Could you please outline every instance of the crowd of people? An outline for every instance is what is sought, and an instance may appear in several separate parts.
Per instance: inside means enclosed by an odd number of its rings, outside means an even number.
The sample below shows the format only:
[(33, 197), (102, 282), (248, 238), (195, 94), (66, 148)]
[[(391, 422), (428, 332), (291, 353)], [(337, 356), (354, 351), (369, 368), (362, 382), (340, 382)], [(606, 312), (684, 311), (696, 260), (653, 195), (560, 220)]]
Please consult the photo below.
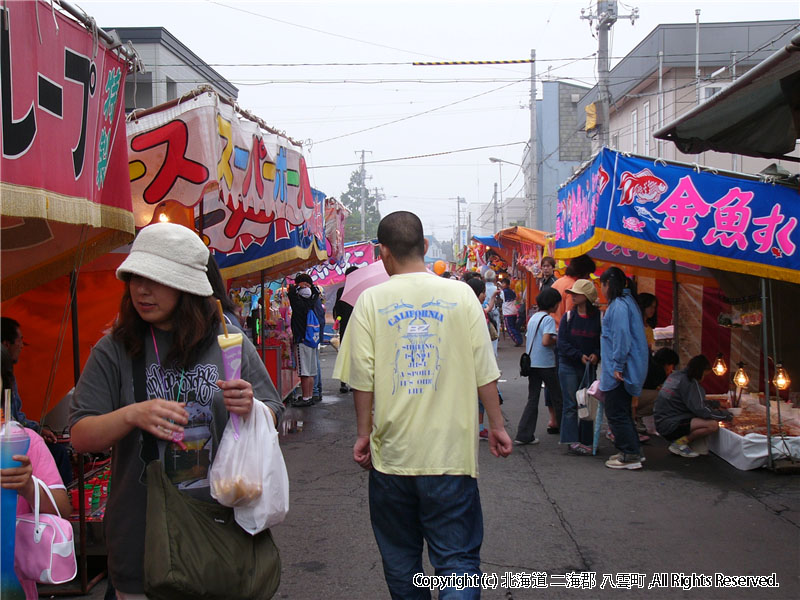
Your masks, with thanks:
[[(357, 430), (352, 459), (369, 472), (370, 517), (390, 593), (395, 598), (416, 597), (411, 577), (422, 570), (422, 542), (427, 539), (436, 574), (479, 574), (483, 524), (477, 480), (477, 447), (485, 439), (493, 456), (508, 457), (514, 445), (536, 445), (540, 396), (543, 386), (548, 415), (547, 430), (574, 456), (592, 455), (593, 423), (579, 418), (576, 393), (596, 381), (616, 453), (604, 462), (611, 469), (640, 469), (645, 460), (641, 444), (656, 433), (670, 442), (669, 452), (692, 459), (705, 451), (702, 442), (730, 413), (707, 406), (701, 381), (711, 368), (707, 358), (699, 354), (680, 371), (678, 355), (670, 349), (653, 350), (657, 300), (650, 294), (636, 294), (634, 283), (619, 269), (611, 266), (598, 279), (607, 307), (600, 314), (598, 289), (591, 278), (596, 266), (587, 255), (573, 259), (559, 278), (552, 257), (543, 258), (534, 311), (528, 316), (509, 276), (489, 269), (464, 273), (459, 283), (428, 273), (423, 259), (428, 245), (417, 216), (400, 210), (381, 219), (377, 242), (390, 281), (363, 291), (354, 307), (337, 298), (333, 313), (339, 323), (340, 345), (333, 376), (341, 382), (340, 393), (353, 393)], [(73, 395), (70, 410), (71, 443), (76, 452), (104, 452), (113, 447), (113, 482), (105, 513), (109, 573), (118, 599), (145, 599), (144, 566), (147, 495), (145, 466), (159, 459), (167, 479), (187, 496), (213, 504), (207, 477), (230, 414), (244, 419), (262, 401), (277, 425), (285, 408), (253, 344), (244, 337), (240, 378), (227, 380), (217, 337), (227, 328), (239, 332), (235, 307), (213, 303), (225, 295), (219, 271), (197, 234), (179, 225), (160, 223), (142, 229), (116, 276), (126, 284), (114, 328), (94, 346)], [(54, 491), (55, 505), (43, 500), (43, 511), (71, 511), (64, 488), (72, 471), (58, 475), (59, 447), (48, 431), (25, 417), (13, 373), (24, 344), (19, 322), (2, 317), (3, 387), (12, 391), (14, 418), (27, 426), (32, 442), (28, 455), (15, 457), (21, 466), (2, 470), (2, 486), (20, 492), (20, 510), (30, 509), (33, 475)], [(319, 343), (325, 316), (320, 291), (307, 274), (298, 274), (288, 290), (301, 393), (294, 405), (312, 407), (322, 394), (314, 385), (320, 376)], [(498, 387), (497, 340), (502, 330), (530, 357), (527, 401), (513, 438), (506, 432)], [(183, 439), (193, 439), (189, 460)]]

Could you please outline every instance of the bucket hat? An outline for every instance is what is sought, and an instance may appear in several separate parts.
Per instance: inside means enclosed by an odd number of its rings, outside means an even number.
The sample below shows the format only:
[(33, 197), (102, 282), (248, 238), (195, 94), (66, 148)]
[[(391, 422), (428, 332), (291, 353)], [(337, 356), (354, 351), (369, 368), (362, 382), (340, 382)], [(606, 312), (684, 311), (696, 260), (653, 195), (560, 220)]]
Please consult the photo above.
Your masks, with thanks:
[(590, 280), (584, 279), (580, 279), (575, 282), (571, 288), (567, 290), (568, 293), (579, 294), (586, 296), (590, 303), (594, 304), (597, 300), (597, 291), (594, 285)]
[(177, 290), (204, 297), (211, 296), (213, 291), (207, 277), (208, 249), (195, 232), (184, 226), (172, 223), (155, 223), (142, 229), (134, 241), (128, 256), (118, 268), (116, 272), (117, 279), (126, 280), (126, 275), (138, 275)]

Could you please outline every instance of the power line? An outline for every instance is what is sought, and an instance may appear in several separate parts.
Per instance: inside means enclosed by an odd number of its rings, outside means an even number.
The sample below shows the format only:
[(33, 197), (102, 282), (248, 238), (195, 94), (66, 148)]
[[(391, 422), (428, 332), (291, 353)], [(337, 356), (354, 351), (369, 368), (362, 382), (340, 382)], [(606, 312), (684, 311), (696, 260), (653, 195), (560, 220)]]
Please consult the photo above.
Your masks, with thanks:
[[(474, 147), (424, 154), (386, 159), (373, 160), (369, 161), (363, 161), (363, 164), (374, 164), (392, 162), (447, 155), (485, 149), (492, 148), (505, 147), (527, 143), (525, 140), (519, 142), (515, 142)], [(334, 168), (361, 165), (362, 162), (346, 163), (329, 165), (313, 166), (307, 166), (308, 170), (327, 168)]]
[(373, 130), (421, 116), (480, 97), (488, 94), (493, 93), (516, 84), (527, 80), (522, 79), (487, 91), (431, 109), (404, 117), (385, 123), (355, 131), (319, 141), (314, 143), (318, 144), (339, 139)]

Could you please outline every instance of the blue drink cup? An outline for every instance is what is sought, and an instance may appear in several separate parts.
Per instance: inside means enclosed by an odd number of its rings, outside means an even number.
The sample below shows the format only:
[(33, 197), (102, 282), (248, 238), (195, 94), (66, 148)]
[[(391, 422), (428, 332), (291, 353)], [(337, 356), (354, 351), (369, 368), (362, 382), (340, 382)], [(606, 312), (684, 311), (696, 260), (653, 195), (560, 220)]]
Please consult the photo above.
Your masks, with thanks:
[[(0, 505), (2, 537), (0, 548), (0, 587), (4, 600), (19, 599), (24, 599), (25, 595), (14, 570), (15, 535), (17, 500), (17, 491), (8, 489), (0, 488)], [(14, 420), (3, 425), (0, 431), (0, 469), (19, 467), (21, 463), (12, 459), (13, 455), (26, 455), (30, 444), (30, 439), (22, 426)]]

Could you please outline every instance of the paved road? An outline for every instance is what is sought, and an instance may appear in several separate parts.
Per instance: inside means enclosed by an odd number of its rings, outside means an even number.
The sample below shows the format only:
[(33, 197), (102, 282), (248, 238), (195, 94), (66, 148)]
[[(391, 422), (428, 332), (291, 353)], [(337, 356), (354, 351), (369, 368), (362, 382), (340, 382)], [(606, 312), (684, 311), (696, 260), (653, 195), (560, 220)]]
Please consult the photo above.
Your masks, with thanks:
[[(597, 598), (800, 599), (800, 478), (762, 471), (740, 472), (713, 455), (692, 460), (670, 455), (663, 440), (655, 439), (646, 446), (647, 463), (641, 471), (611, 471), (602, 462), (613, 450), (605, 439), (601, 445), (602, 457), (569, 456), (554, 437), (542, 432), (539, 446), (516, 447), (508, 459), (494, 459), (485, 443), (480, 447), (480, 485), (485, 524), (482, 570), (496, 579), (497, 588), (483, 590), (483, 599)], [(285, 522), (272, 532), (282, 552), (283, 568), (279, 599), (388, 599), (379, 555), (369, 523), (367, 499), (367, 475), (350, 458), (356, 429), (351, 396), (338, 394), (338, 383), (330, 379), (336, 353), (330, 346), (322, 350), (325, 392), (322, 404), (306, 409), (290, 409), (293, 417), (302, 421), (302, 430), (283, 436), (282, 443), (291, 481), (291, 510)], [(519, 350), (501, 340), (499, 361), (503, 374), (504, 411), (512, 437), (525, 402), (527, 382), (518, 377)], [(768, 589), (698, 588), (683, 591), (670, 577), (676, 574), (775, 575), (780, 587)], [(590, 579), (594, 573), (594, 586), (589, 589), (565, 588)], [(545, 409), (541, 405), (540, 427), (546, 423)], [(666, 586), (648, 588), (655, 582)], [(101, 598), (99, 590), (90, 597)]]

